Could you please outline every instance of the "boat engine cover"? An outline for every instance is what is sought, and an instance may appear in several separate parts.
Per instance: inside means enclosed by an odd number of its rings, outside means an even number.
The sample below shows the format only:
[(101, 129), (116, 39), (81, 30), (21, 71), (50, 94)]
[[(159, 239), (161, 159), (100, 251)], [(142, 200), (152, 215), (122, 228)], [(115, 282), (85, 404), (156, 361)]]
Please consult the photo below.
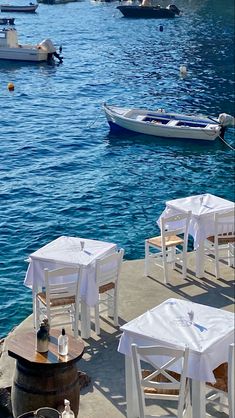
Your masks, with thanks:
[(224, 113), (223, 113), (219, 115), (218, 120), (219, 124), (220, 124), (225, 127), (232, 126), (234, 126), (235, 124), (235, 118), (232, 116), (228, 114)]
[(42, 41), (39, 45), (39, 47), (49, 53), (53, 53), (56, 52), (56, 48), (55, 47), (50, 39), (46, 39)]

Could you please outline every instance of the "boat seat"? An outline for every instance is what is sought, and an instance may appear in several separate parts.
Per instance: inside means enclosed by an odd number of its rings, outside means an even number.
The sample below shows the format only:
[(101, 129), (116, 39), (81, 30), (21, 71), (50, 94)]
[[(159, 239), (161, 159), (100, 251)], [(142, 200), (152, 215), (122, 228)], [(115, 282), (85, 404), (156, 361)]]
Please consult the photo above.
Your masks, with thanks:
[(167, 126), (172, 126), (172, 127), (177, 125), (178, 124), (178, 120), (170, 120), (167, 124)]
[(143, 121), (145, 117), (145, 115), (138, 115), (136, 118), (137, 121)]

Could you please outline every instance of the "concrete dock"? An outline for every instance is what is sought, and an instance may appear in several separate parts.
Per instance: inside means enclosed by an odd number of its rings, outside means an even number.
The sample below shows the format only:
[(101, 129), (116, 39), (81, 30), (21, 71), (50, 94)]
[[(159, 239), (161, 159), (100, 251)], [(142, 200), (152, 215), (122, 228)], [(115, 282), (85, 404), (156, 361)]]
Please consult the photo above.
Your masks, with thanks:
[[(214, 263), (206, 262), (206, 271), (203, 279), (195, 278), (195, 260), (193, 251), (189, 256), (187, 278), (183, 281), (180, 273), (172, 270), (170, 282), (166, 286), (163, 282), (163, 271), (153, 264), (149, 278), (143, 275), (144, 267), (144, 260), (124, 261), (120, 279), (119, 316), (121, 325), (154, 307), (171, 297), (185, 299), (198, 303), (212, 306), (221, 309), (233, 311), (234, 305), (234, 269), (223, 264), (221, 268), (221, 279), (217, 280), (214, 275)], [(90, 339), (85, 342), (86, 350), (83, 358), (79, 363), (79, 368), (91, 378), (91, 383), (81, 391), (79, 418), (120, 418), (126, 416), (124, 356), (117, 352), (117, 348), (121, 331), (112, 325), (112, 321), (105, 316), (101, 321), (101, 333), (98, 337), (93, 331)], [(32, 315), (22, 322), (5, 340), (2, 355), (0, 359), (0, 388), (11, 387), (15, 363), (13, 359), (8, 356), (7, 351), (8, 342), (15, 333), (33, 329)], [(160, 405), (158, 413), (165, 414), (164, 403)], [(228, 417), (224, 412), (218, 412), (216, 416), (223, 418)]]

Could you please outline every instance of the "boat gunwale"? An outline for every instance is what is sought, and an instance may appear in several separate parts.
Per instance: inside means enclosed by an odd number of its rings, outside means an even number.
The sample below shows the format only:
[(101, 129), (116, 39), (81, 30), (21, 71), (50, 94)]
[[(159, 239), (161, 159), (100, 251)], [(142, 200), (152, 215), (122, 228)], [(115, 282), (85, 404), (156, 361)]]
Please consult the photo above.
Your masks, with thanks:
[[(167, 124), (159, 124), (159, 126), (155, 125), (152, 122), (144, 121), (139, 120), (130, 118), (116, 112), (114, 111), (113, 113), (112, 110), (108, 105), (104, 105), (105, 108), (108, 112), (111, 117), (116, 117), (122, 120), (130, 122), (141, 126), (145, 125), (158, 127), (164, 129), (168, 129), (173, 130), (177, 129), (181, 131), (200, 131), (206, 132), (211, 136), (216, 134), (217, 132), (214, 131), (213, 128), (218, 128), (220, 124), (212, 123), (205, 124), (205, 127), (177, 126), (178, 125), (171, 126)], [(208, 125), (214, 126), (209, 128)], [(138, 109), (134, 109), (134, 110), (138, 111)], [(147, 113), (146, 115), (144, 114), (143, 116), (147, 116)], [(175, 120), (179, 120), (177, 119), (172, 119)], [(115, 113), (115, 115), (111, 114)], [(128, 111), (128, 108), (124, 108), (127, 109)]]
[[(128, 108), (111, 105), (104, 103), (104, 108), (110, 112), (113, 113), (117, 114), (118, 116), (122, 114), (118, 112), (114, 109), (122, 109), (123, 111), (130, 112), (138, 112), (142, 114), (144, 116), (155, 117), (157, 114), (160, 117), (166, 118), (168, 116), (173, 116), (173, 119), (176, 119), (177, 115), (179, 118), (183, 116), (187, 120), (191, 118), (193, 119), (197, 119), (198, 124), (200, 122), (204, 123), (208, 122), (208, 124), (215, 125), (219, 125), (219, 121), (213, 120), (208, 116), (206, 116), (198, 114), (186, 114), (167, 112), (164, 110), (160, 110), (159, 112), (156, 110), (148, 110), (146, 114), (146, 109), (142, 108)], [(213, 118), (216, 119), (216, 117)], [(182, 117), (181, 120), (183, 120)], [(150, 113), (152, 112), (153, 114)]]

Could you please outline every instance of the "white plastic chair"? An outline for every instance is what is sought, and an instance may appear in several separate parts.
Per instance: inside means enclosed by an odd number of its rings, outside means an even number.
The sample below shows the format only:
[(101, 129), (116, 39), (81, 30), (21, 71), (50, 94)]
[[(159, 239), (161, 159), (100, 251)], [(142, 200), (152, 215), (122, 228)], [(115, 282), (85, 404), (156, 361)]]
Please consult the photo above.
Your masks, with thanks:
[[(168, 417), (174, 417), (181, 418), (186, 415), (188, 411), (189, 391), (189, 384), (186, 375), (188, 364), (188, 357), (189, 351), (188, 347), (183, 350), (157, 346), (145, 347), (139, 347), (135, 344), (132, 344), (132, 354), (135, 376), (135, 381), (137, 389), (137, 393), (139, 410), (139, 418), (159, 417), (163, 415), (147, 415), (146, 399), (150, 399), (172, 401), (178, 401), (178, 406), (176, 414), (172, 415), (164, 415), (165, 418)], [(179, 374), (168, 370), (176, 363), (180, 365), (181, 373)], [(150, 364), (154, 370), (149, 371), (145, 370), (141, 367), (143, 361), (146, 368), (146, 364)], [(159, 366), (155, 365), (159, 362)]]
[(51, 327), (61, 325), (71, 324), (73, 329), (75, 338), (78, 336), (78, 323), (80, 299), (80, 283), (79, 276), (81, 268), (65, 267), (53, 270), (44, 269), (45, 286), (45, 290), (36, 294), (36, 323), (38, 328), (40, 324), (40, 315), (46, 315)]
[[(227, 364), (223, 364), (214, 370), (215, 377), (217, 382), (213, 384), (207, 383), (206, 387), (207, 391), (206, 396), (206, 403), (219, 407), (220, 412), (224, 409), (229, 410), (229, 418), (235, 418), (235, 398), (234, 394), (235, 392), (235, 345), (231, 344), (229, 347), (228, 362)], [(211, 413), (210, 411), (210, 416), (212, 416)]]
[(214, 213), (214, 224), (215, 232), (214, 236), (207, 237), (205, 244), (205, 254), (210, 256), (214, 256), (215, 266), (215, 273), (217, 280), (220, 276), (220, 261), (227, 261), (229, 266), (234, 266), (235, 250), (235, 240), (234, 215), (235, 215), (234, 210), (223, 213)]
[[(100, 333), (100, 313), (103, 313), (104, 311), (108, 311), (108, 316), (113, 316), (114, 320), (114, 325), (118, 327), (118, 285), (121, 268), (121, 265), (123, 260), (124, 250), (120, 249), (119, 251), (96, 261), (96, 283), (99, 290), (99, 302), (95, 306), (95, 330), (97, 335), (101, 334)], [(100, 305), (103, 305), (103, 307), (100, 311)]]
[[(161, 217), (160, 224), (161, 236), (150, 238), (145, 240), (145, 275), (148, 276), (149, 272), (149, 263), (151, 258), (154, 257), (155, 263), (163, 268), (164, 274), (164, 282), (168, 283), (168, 267), (169, 263), (174, 269), (176, 261), (177, 262), (182, 264), (182, 270), (183, 278), (186, 278), (187, 268), (187, 254), (188, 232), (189, 224), (191, 216), (191, 211), (168, 217)], [(155, 248), (155, 253), (151, 253), (151, 248)], [(182, 238), (177, 235), (183, 234)], [(182, 250), (178, 247), (182, 247)]]

